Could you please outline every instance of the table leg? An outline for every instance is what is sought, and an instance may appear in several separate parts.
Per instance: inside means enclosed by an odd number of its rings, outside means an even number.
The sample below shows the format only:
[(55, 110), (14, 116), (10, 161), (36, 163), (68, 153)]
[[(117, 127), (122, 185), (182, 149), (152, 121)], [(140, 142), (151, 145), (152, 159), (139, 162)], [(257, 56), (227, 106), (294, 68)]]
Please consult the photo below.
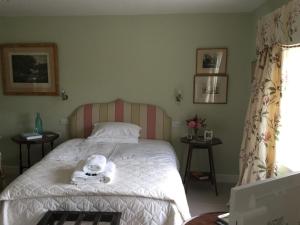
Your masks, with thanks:
[(213, 172), (212, 165), (211, 157), (209, 148), (207, 148), (208, 152), (209, 165), (210, 169), (209, 174), (210, 177), (209, 177), (211, 184), (214, 184)]
[(217, 184), (216, 180), (215, 169), (214, 165), (213, 154), (212, 147), (209, 147), (208, 149), (209, 155), (209, 159), (211, 170), (212, 181), (215, 187), (215, 192), (217, 196), (218, 194)]
[(192, 153), (193, 147), (192, 149), (191, 145), (189, 145), (188, 150), (188, 154), (187, 158), (186, 167), (184, 179), (184, 183), (186, 191), (187, 191), (188, 187), (188, 185), (190, 178), (190, 171), (191, 163)]
[(23, 145), (19, 144), (19, 172), (21, 175), (23, 171), (22, 160), (22, 146)]
[(31, 165), (30, 158), (30, 144), (27, 144), (27, 159), (28, 169)]
[(42, 143), (42, 157), (44, 157), (44, 143)]

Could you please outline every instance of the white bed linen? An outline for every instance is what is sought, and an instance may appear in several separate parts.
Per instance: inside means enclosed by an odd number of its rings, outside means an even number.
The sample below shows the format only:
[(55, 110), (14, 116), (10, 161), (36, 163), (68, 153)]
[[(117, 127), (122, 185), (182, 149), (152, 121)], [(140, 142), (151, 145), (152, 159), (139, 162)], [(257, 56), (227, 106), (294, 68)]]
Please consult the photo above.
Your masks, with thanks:
[[(177, 161), (174, 151), (170, 144), (164, 141), (150, 140), (142, 140), (137, 144), (113, 144), (95, 143), (81, 139), (73, 139), (62, 144), (55, 149), (42, 160), (20, 176), (0, 194), (1, 210), (0, 224), (7, 225), (33, 225), (37, 223), (46, 211), (51, 210), (109, 211), (122, 211), (121, 225), (181, 225), (184, 220), (189, 219), (190, 215), (183, 186), (177, 168)], [(116, 164), (116, 173), (113, 182), (106, 184), (94, 184), (74, 185), (70, 184), (70, 178), (79, 160), (83, 160), (93, 154), (101, 154), (105, 156)]]

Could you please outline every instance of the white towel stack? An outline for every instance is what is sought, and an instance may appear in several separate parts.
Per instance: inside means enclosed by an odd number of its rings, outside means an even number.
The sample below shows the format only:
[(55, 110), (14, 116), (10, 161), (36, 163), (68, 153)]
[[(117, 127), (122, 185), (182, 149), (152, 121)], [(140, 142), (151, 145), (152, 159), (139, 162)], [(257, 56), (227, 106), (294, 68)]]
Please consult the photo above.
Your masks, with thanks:
[(85, 161), (83, 160), (79, 162), (75, 170), (72, 175), (71, 179), (71, 183), (74, 184), (93, 184), (108, 183), (112, 181), (114, 177), (116, 167), (114, 163), (110, 161), (106, 161), (105, 157), (101, 155), (92, 155)]

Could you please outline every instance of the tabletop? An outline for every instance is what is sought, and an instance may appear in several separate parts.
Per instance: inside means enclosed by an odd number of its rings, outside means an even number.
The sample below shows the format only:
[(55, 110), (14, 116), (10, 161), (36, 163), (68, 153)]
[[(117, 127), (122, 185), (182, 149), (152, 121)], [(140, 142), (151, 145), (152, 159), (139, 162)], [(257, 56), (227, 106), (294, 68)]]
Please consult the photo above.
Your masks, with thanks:
[(19, 144), (39, 144), (52, 142), (58, 138), (59, 136), (59, 134), (49, 131), (43, 132), (43, 137), (38, 139), (28, 140), (20, 135), (13, 136), (12, 139), (15, 142)]
[(182, 143), (183, 143), (202, 146), (210, 146), (222, 144), (222, 142), (219, 138), (215, 137), (214, 136), (212, 140), (205, 140), (202, 135), (196, 138), (190, 139), (189, 139), (185, 136), (180, 139)]

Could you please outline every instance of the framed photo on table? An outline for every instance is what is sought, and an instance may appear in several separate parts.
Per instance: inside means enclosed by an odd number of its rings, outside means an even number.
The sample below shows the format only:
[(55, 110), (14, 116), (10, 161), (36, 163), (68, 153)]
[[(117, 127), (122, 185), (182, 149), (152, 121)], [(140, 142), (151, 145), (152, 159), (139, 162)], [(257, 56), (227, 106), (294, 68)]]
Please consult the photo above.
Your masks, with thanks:
[(58, 71), (57, 48), (56, 44), (52, 43), (37, 43), (35, 44), (8, 44), (0, 45), (1, 53), (0, 61), (1, 61), (3, 84), (3, 91), (5, 95), (59, 95), (58, 80)]
[(207, 141), (212, 141), (213, 137), (213, 131), (211, 130), (205, 130), (204, 133), (204, 140)]
[(208, 74), (204, 75), (200, 74), (202, 75), (195, 75), (194, 78), (194, 97), (193, 102), (194, 104), (201, 103), (209, 103), (222, 104), (226, 104), (227, 102), (227, 97), (228, 77), (225, 75), (212, 75)]
[(227, 48), (198, 48), (196, 51), (196, 74), (226, 74), (227, 60)]

